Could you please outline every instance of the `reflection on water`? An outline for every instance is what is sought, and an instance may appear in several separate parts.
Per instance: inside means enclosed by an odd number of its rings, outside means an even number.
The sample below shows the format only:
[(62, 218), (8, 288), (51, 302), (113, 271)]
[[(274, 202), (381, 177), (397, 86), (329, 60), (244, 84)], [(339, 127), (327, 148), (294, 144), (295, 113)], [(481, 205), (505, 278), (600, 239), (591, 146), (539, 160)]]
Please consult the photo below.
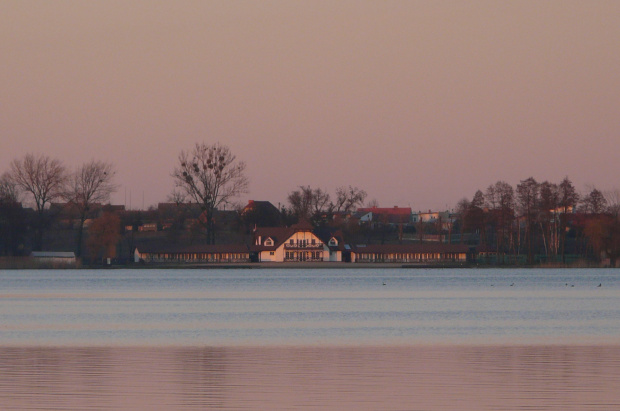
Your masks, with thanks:
[(617, 270), (253, 270), (33, 270), (0, 272), (0, 409), (16, 410), (45, 409), (73, 410), (120, 409), (176, 410), (221, 409), (482, 410), (620, 410), (620, 277)]
[(0, 397), (3, 409), (78, 409), (82, 410), (113, 409), (187, 410), (194, 409), (253, 409), (448, 410), (511, 410), (522, 409), (589, 410), (620, 410), (620, 347), (602, 346), (493, 346), (388, 347), (256, 347), (216, 348), (172, 347), (56, 348), (50, 347), (4, 348), (0, 349)]

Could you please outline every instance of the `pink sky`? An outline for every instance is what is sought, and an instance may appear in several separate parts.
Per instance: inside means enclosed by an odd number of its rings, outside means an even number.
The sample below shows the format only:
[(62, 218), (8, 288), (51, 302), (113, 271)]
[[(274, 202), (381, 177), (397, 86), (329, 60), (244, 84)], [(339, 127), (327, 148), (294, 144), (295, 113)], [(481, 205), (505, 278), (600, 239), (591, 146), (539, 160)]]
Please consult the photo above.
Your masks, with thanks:
[(196, 1), (47, 1), (7, 0), (0, 2), (0, 173), (6, 171), (11, 160), (32, 151), (59, 158), (72, 167), (92, 158), (115, 162), (121, 187), (113, 202), (128, 205), (131, 191), (133, 208), (164, 201), (174, 185), (170, 176), (178, 153), (199, 141), (226, 143), (247, 165), (251, 191), (238, 200), (271, 200), (275, 205), (300, 184), (332, 190), (339, 185), (354, 185), (364, 189), (383, 206), (410, 206), (417, 210), (446, 208), (501, 179), (513, 185), (528, 177), (558, 182), (567, 174), (582, 193), (591, 184), (602, 190), (618, 188), (620, 132), (620, 2), (616, 1)]

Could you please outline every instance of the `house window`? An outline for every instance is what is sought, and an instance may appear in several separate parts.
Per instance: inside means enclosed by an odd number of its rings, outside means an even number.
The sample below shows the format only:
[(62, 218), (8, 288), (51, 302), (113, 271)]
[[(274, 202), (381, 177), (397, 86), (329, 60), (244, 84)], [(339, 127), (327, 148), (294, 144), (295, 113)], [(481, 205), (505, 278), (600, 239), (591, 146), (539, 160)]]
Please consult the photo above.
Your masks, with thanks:
[(270, 253), (270, 256), (273, 256), (274, 254), (274, 253), (272, 250)]
[(265, 242), (265, 246), (273, 246), (273, 240), (269, 238), (269, 240), (268, 238)]
[(316, 244), (316, 240), (314, 238), (311, 240), (311, 244), (314, 245)]
[(337, 244), (337, 242), (335, 238), (331, 238), (329, 242), (329, 245), (332, 246), (336, 246)]
[(290, 243), (289, 241), (290, 245), (294, 245), (294, 239), (290, 239)]

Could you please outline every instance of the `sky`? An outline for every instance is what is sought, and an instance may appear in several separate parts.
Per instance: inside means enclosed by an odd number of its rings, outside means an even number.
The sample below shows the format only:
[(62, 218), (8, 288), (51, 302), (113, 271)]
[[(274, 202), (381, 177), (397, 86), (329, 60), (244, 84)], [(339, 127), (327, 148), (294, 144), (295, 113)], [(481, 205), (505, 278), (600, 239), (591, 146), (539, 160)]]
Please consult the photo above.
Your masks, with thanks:
[(171, 174), (180, 151), (191, 149), (196, 142), (225, 144), (246, 166), (250, 191), (237, 199), (241, 204), (250, 199), (284, 204), (288, 193), (305, 184), (334, 192), (336, 187), (352, 185), (363, 189), (383, 207), (400, 206), (417, 210), (446, 209), (501, 179), (514, 186), (529, 177), (558, 183), (567, 175), (582, 193), (594, 186), (602, 190), (620, 189), (620, 44), (620, 1), (478, 1), (364, 1), (109, 0), (101, 1), (51, 1), (5, 0), (0, 3), (0, 173), (7, 171), (12, 160), (30, 153), (50, 155), (72, 168), (92, 159), (114, 162), (119, 188), (111, 202), (136, 209), (164, 202), (173, 188)]

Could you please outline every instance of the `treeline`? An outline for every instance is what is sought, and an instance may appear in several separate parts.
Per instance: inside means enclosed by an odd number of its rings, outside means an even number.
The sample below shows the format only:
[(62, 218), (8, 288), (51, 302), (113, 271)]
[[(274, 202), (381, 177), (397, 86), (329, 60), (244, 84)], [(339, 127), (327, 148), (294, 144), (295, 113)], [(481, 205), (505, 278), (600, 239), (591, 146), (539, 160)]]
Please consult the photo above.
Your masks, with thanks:
[[(84, 225), (88, 215), (93, 207), (109, 201), (110, 195), (118, 188), (114, 182), (115, 172), (113, 165), (104, 161), (92, 160), (86, 162), (71, 170), (59, 160), (45, 155), (28, 154), (23, 157), (13, 160), (6, 171), (0, 177), (0, 255), (20, 256), (26, 254), (30, 248), (35, 251), (43, 250), (43, 242), (44, 236), (54, 222), (56, 215), (50, 208), (51, 204), (56, 201), (65, 203), (75, 214), (77, 221), (76, 237), (74, 241), (76, 255), (81, 257), (84, 240)], [(110, 221), (97, 221), (90, 229), (90, 248), (109, 247), (110, 230), (119, 224), (110, 224)], [(22, 208), (22, 200), (34, 205), (33, 209)]]
[(496, 257), (498, 263), (510, 262), (516, 256), (526, 256), (526, 261), (531, 264), (543, 261), (554, 261), (566, 263), (567, 254), (576, 255), (584, 259), (597, 261), (607, 257), (613, 267), (620, 252), (620, 195), (618, 191), (602, 192), (595, 188), (581, 197), (568, 177), (557, 183), (547, 181), (539, 182), (531, 177), (521, 181), (515, 188), (501, 180), (487, 187), (485, 191), (478, 190), (471, 199), (461, 199), (456, 208), (457, 227), (462, 238), (480, 244), (479, 251), (485, 250)]
[[(116, 189), (114, 167), (109, 163), (91, 160), (70, 171), (61, 161), (42, 155), (29, 154), (13, 161), (0, 177), (0, 256), (24, 256), (31, 250), (43, 250), (44, 234), (60, 222), (60, 216), (70, 214), (72, 242), (77, 256), (81, 257), (85, 246), (92, 258), (114, 254), (125, 230), (132, 234), (143, 221), (156, 222), (167, 231), (167, 242), (199, 241), (201, 237), (208, 243), (214, 243), (217, 230), (219, 236), (227, 233), (229, 241), (238, 241), (238, 234), (249, 236), (253, 227), (264, 225), (289, 225), (305, 219), (318, 228), (340, 229), (348, 242), (402, 242), (417, 237), (418, 241), (431, 240), (423, 237), (433, 234), (433, 240), (467, 243), (475, 246), (479, 255), (493, 256), (495, 263), (525, 262), (531, 264), (548, 261), (566, 263), (569, 257), (597, 261), (607, 257), (614, 267), (620, 251), (620, 191), (602, 192), (595, 188), (580, 196), (568, 177), (557, 183), (526, 178), (514, 187), (501, 180), (475, 193), (471, 199), (461, 199), (452, 214), (447, 212), (431, 223), (427, 222), (379, 220), (370, 225), (361, 224), (355, 211), (365, 203), (367, 192), (357, 187), (338, 187), (333, 196), (323, 189), (301, 186), (287, 194), (288, 204), (267, 214), (242, 213), (241, 205), (233, 206), (232, 199), (247, 191), (248, 181), (244, 162), (239, 162), (226, 146), (219, 144), (208, 145), (203, 143), (179, 155), (173, 174), (175, 189), (168, 200), (174, 205), (172, 215), (154, 217), (145, 212), (106, 212), (104, 205)], [(130, 255), (134, 239), (133, 234), (127, 238), (124, 254)], [(238, 208), (234, 216), (226, 217), (220, 208)], [(62, 204), (62, 213), (50, 206), (54, 202)], [(85, 221), (92, 220), (85, 237)], [(32, 209), (22, 207), (23, 201), (33, 205)], [(378, 205), (377, 200), (372, 199), (367, 206)], [(64, 251), (68, 242), (63, 239)]]

